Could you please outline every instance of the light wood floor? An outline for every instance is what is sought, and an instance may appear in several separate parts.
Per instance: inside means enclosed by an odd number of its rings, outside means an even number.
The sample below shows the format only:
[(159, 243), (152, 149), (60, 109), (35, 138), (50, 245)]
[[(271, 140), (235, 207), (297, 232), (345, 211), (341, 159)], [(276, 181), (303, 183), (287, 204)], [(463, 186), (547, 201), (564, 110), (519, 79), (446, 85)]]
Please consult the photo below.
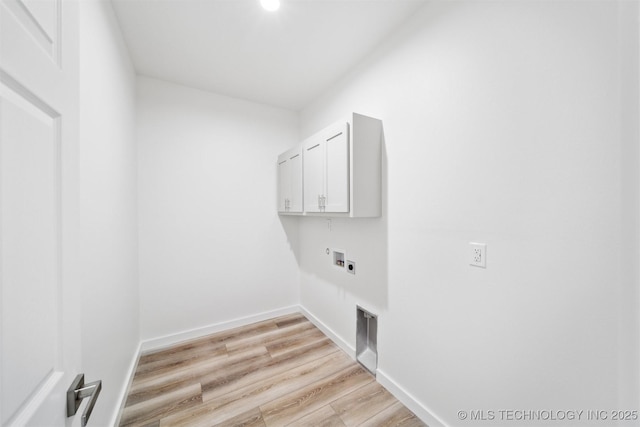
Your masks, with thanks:
[(301, 314), (293, 314), (207, 336), (159, 351), (143, 354), (140, 358), (121, 418), (120, 426), (207, 426), (243, 426), (247, 427), (296, 426), (426, 426), (415, 415), (400, 403), (367, 372), (356, 363)]

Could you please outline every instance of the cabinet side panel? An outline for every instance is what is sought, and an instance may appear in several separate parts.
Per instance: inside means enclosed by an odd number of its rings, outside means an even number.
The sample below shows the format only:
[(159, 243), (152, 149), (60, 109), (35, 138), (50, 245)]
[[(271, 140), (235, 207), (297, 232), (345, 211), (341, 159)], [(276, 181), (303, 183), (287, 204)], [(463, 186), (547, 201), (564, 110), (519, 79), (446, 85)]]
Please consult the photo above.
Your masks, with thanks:
[(351, 217), (381, 217), (381, 191), (382, 175), (381, 171), (382, 149), (382, 124), (380, 120), (353, 113), (351, 151), (352, 156), (351, 167), (352, 188), (351, 195)]

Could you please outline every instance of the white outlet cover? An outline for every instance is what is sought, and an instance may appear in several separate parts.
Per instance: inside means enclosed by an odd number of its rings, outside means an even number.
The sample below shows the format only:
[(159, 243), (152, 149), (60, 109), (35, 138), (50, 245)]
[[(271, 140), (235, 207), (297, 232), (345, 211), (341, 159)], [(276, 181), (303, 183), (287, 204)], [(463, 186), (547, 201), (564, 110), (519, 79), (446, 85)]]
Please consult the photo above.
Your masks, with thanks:
[(486, 249), (487, 245), (483, 243), (469, 242), (469, 262), (471, 266), (481, 267), (482, 268), (486, 268)]
[(355, 276), (355, 262), (350, 260), (347, 260), (346, 263), (346, 271), (351, 274), (354, 274)]

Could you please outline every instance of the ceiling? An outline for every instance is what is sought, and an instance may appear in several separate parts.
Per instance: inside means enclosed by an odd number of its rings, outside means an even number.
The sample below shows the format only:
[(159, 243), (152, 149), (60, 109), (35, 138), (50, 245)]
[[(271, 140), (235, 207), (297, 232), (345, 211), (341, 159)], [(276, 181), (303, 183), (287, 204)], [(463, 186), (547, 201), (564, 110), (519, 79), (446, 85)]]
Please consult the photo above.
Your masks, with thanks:
[(257, 0), (112, 0), (126, 42), (136, 69), (140, 74), (226, 95), (294, 110), (304, 107), (361, 60), (424, 4), (425, 0), (281, 0), (282, 5), (277, 12), (264, 11)]

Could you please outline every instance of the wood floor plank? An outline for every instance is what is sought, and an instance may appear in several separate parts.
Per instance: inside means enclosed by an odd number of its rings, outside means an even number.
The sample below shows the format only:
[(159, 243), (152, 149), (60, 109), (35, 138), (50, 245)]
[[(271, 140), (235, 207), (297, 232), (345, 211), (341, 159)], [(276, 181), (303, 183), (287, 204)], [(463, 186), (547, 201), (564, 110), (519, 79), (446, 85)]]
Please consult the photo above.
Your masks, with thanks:
[(428, 427), (414, 415), (410, 410), (403, 406), (400, 402), (397, 402), (370, 418), (368, 420), (361, 424), (361, 427)]
[(227, 427), (234, 426), (257, 427), (281, 427), (287, 425), (302, 427), (350, 427), (360, 425), (367, 427), (394, 426), (426, 426), (415, 415), (402, 405), (371, 376), (300, 313), (295, 313), (179, 343), (175, 346), (143, 354), (140, 358), (124, 407), (120, 423), (120, 427)]
[(194, 356), (194, 354), (205, 353), (212, 350), (214, 351), (222, 348), (227, 349), (223, 343), (211, 338), (207, 337), (194, 340), (188, 341), (169, 348), (165, 348), (142, 354), (138, 363), (137, 372), (143, 370), (148, 369), (147, 365), (156, 366), (160, 366), (165, 363), (169, 363), (175, 360)]
[(270, 331), (277, 330), (276, 320), (279, 318), (275, 318), (256, 323), (246, 326), (235, 328), (230, 331), (219, 332), (211, 335), (211, 337), (217, 340), (218, 342), (226, 344), (232, 344), (237, 341), (245, 339), (248, 337), (261, 335)]
[(200, 384), (198, 378), (189, 377), (184, 379), (167, 383), (164, 383), (130, 392), (126, 400), (125, 408), (147, 400), (179, 390), (196, 384)]
[(268, 351), (265, 347), (256, 347), (243, 352), (232, 355), (227, 355), (221, 356), (213, 353), (211, 358), (197, 361), (188, 366), (183, 366), (173, 369), (168, 372), (158, 371), (158, 375), (136, 379), (135, 375), (132, 384), (132, 390), (135, 391), (141, 388), (160, 383), (167, 383), (176, 380), (184, 379), (186, 376), (191, 377), (200, 377), (215, 372), (219, 372), (244, 363), (249, 363), (260, 358), (270, 358)]
[(214, 425), (214, 427), (266, 427), (261, 412), (258, 407), (254, 409), (244, 412), (230, 419)]
[(237, 354), (233, 356), (226, 356), (196, 363), (190, 366), (181, 368), (155, 377), (150, 377), (137, 381), (134, 379), (129, 392), (132, 402), (140, 400), (140, 395), (145, 395), (151, 397), (156, 393), (161, 393), (166, 391), (175, 389), (177, 385), (195, 381), (200, 382), (206, 379), (208, 375), (213, 376), (221, 376), (221, 372), (225, 372), (229, 370), (241, 370), (243, 365), (255, 364), (259, 365), (270, 360), (270, 357), (265, 347), (260, 347), (241, 354)]
[[(223, 395), (209, 400), (203, 398), (203, 405), (195, 409), (188, 415), (191, 425), (198, 426), (205, 425), (209, 422), (218, 423), (242, 413), (249, 406), (258, 406), (272, 401), (280, 397), (291, 393), (306, 385), (313, 384), (353, 364), (350, 358), (342, 352), (336, 351), (324, 357), (274, 376), (270, 376), (265, 379), (251, 383), (242, 388), (234, 389)], [(178, 414), (163, 421), (173, 424), (180, 424), (184, 422), (187, 416), (186, 414)]]
[(293, 325), (297, 323), (307, 322), (308, 321), (305, 316), (300, 313), (296, 313), (287, 316), (283, 316), (277, 319), (273, 319), (278, 327), (281, 328)]
[(140, 356), (139, 366), (156, 360), (163, 359), (170, 355), (177, 353), (188, 353), (205, 345), (212, 343), (217, 346), (252, 336), (259, 335), (267, 331), (279, 329), (275, 322), (281, 319), (288, 319), (288, 315), (283, 317), (274, 318), (244, 326), (231, 329), (184, 341), (171, 347), (145, 352)]
[(308, 322), (299, 322), (286, 327), (277, 328), (266, 332), (262, 334), (245, 337), (241, 339), (237, 339), (230, 342), (226, 343), (227, 350), (231, 353), (244, 350), (256, 346), (266, 346), (267, 343), (270, 343), (284, 339), (285, 340), (301, 333), (301, 332), (310, 330), (314, 332), (318, 331), (312, 323)]
[(345, 427), (345, 425), (341, 419), (336, 413), (331, 406), (325, 405), (319, 409), (287, 425), (287, 427), (307, 427), (311, 426), (318, 427)]
[(313, 358), (313, 351), (320, 351), (321, 347), (330, 346), (336, 350), (340, 350), (327, 336), (323, 336), (316, 339), (311, 338), (302, 342), (296, 342), (295, 345), (291, 345), (286, 351), (280, 352), (276, 356), (272, 355), (273, 363), (283, 363), (289, 360), (296, 359), (300, 360), (300, 358), (307, 357)]
[(369, 382), (374, 381), (373, 377), (358, 365), (352, 365), (328, 377), (286, 395), (260, 407), (267, 426), (283, 426), (296, 420), (343, 396)]
[(157, 421), (167, 416), (185, 409), (201, 404), (202, 400), (201, 389), (200, 384), (195, 384), (190, 386), (132, 405), (124, 409), (120, 425), (122, 427), (127, 427), (144, 426)]
[(222, 343), (210, 342), (206, 342), (193, 347), (189, 346), (185, 346), (182, 350), (173, 352), (167, 351), (163, 352), (160, 358), (147, 359), (146, 363), (139, 363), (136, 369), (135, 377), (140, 377), (151, 372), (156, 375), (159, 369), (178, 365), (188, 363), (195, 360), (201, 360), (216, 355), (227, 354), (226, 346)]
[(398, 402), (387, 390), (378, 383), (374, 381), (354, 391), (331, 403), (331, 406), (342, 420), (346, 426), (350, 427), (359, 425), (377, 413)]
[(316, 340), (326, 338), (326, 337), (321, 331), (314, 327), (310, 329), (302, 331), (294, 335), (285, 336), (267, 343), (266, 342), (266, 347), (272, 357), (277, 357), (291, 350), (305, 345)]
[(212, 401), (202, 400), (207, 403), (211, 402), (220, 408), (226, 407), (235, 402), (241, 403), (250, 398), (253, 404), (259, 405), (270, 402), (280, 397), (296, 391), (305, 386), (313, 384), (339, 372), (352, 365), (351, 361), (348, 356), (341, 352), (336, 351), (319, 359), (256, 382), (228, 393)]
[(226, 346), (222, 345), (209, 348), (205, 351), (199, 349), (188, 354), (181, 355), (179, 358), (174, 355), (163, 360), (148, 363), (137, 369), (133, 382), (142, 382), (147, 378), (170, 374), (172, 372), (195, 368), (200, 365), (207, 365), (216, 360), (222, 360), (227, 358), (227, 353)]
[(247, 368), (247, 374), (243, 376), (234, 378), (231, 382), (227, 377), (226, 381), (211, 382), (207, 384), (203, 385), (203, 401), (210, 401), (247, 386), (276, 376), (282, 373), (296, 368), (310, 362), (315, 362), (332, 353), (339, 352), (339, 348), (333, 344), (330, 340), (324, 339), (312, 343), (289, 354), (290, 357), (282, 357), (278, 359), (273, 359), (265, 365), (257, 367), (250, 372)]
[[(235, 363), (229, 363), (225, 364), (224, 368), (201, 376), (201, 383), (204, 390), (208, 391), (218, 387), (222, 387), (234, 384), (258, 370), (269, 364), (272, 359), (264, 347), (259, 348), (264, 349), (265, 353), (249, 359), (240, 359)], [(236, 355), (228, 357), (236, 357)]]

